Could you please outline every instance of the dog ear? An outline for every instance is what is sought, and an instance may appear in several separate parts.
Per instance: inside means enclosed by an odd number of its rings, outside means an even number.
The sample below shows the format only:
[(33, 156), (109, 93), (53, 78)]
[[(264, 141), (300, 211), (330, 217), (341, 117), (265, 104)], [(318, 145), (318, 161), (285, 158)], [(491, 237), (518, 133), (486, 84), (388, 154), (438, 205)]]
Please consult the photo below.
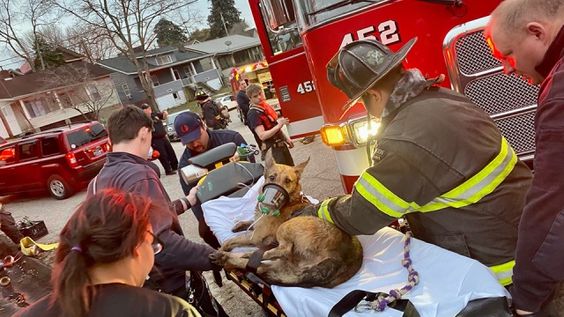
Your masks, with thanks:
[(273, 157), (272, 152), (270, 149), (266, 151), (265, 158), (265, 171), (266, 171), (273, 167), (274, 164), (276, 163)]
[(310, 161), (310, 157), (307, 157), (309, 158), (305, 161), (301, 163), (294, 167), (294, 171), (295, 171), (297, 175), (298, 173), (298, 177), (302, 177), (301, 176), (303, 172), (303, 171), (309, 162)]

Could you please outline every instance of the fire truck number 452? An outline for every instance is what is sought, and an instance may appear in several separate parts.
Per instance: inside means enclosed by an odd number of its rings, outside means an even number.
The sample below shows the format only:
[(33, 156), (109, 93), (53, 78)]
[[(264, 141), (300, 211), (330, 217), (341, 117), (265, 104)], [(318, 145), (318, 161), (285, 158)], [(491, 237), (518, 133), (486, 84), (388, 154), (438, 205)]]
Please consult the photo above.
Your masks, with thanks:
[[(387, 45), (393, 44), (399, 42), (400, 39), (396, 22), (392, 20), (388, 20), (381, 23), (376, 27), (372, 25), (358, 30), (356, 32), (357, 38), (358, 40), (367, 39), (372, 39), (379, 40), (382, 44)], [(340, 46), (340, 48), (354, 41), (353, 33), (349, 33), (344, 36)], [(376, 28), (378, 31), (380, 38), (376, 38)]]
[[(388, 45), (393, 44), (400, 41), (400, 39), (396, 22), (392, 20), (388, 20), (381, 23), (376, 27), (374, 26), (370, 26), (360, 29), (356, 31), (356, 39), (361, 40), (362, 39), (374, 39), (378, 40), (383, 44)], [(304, 94), (309, 93), (315, 91), (315, 87), (313, 81), (309, 80), (298, 84), (297, 91), (300, 94)], [(354, 41), (355, 39), (353, 36), (354, 32), (345, 35), (341, 43), (340, 48)], [(379, 34), (379, 40), (376, 36), (376, 28)]]

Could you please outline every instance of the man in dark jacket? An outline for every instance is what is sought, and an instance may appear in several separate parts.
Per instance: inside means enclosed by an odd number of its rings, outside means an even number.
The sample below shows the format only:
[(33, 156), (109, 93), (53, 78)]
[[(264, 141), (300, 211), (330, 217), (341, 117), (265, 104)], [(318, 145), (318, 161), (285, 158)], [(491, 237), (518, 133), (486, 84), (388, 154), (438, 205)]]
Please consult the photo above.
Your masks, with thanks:
[(164, 250), (155, 256), (155, 267), (148, 282), (149, 286), (183, 298), (188, 298), (186, 287), (186, 270), (201, 271), (217, 269), (208, 259), (209, 254), (215, 250), (207, 245), (193, 242), (185, 238), (177, 216), (190, 208), (196, 201), (195, 190), (189, 193), (187, 197), (172, 202), (155, 172), (147, 160), (151, 146), (153, 122), (142, 110), (134, 106), (125, 106), (114, 112), (108, 120), (107, 126), (113, 151), (107, 154), (107, 162), (99, 173), (89, 184), (87, 195), (90, 196), (102, 189), (113, 188), (141, 194), (158, 204), (171, 206), (167, 209), (159, 209), (151, 214), (151, 224), (155, 233), (164, 245)]
[(202, 114), (204, 119), (207, 126), (214, 130), (223, 129), (227, 126), (227, 121), (222, 117), (221, 110), (215, 102), (205, 93), (199, 92), (196, 97), (197, 102), (202, 109)]
[(250, 98), (246, 95), (246, 90), (248, 86), (246, 80), (242, 79), (239, 82), (239, 90), (236, 97), (237, 104), (241, 112), (243, 118), (243, 122), (246, 126), (247, 124), (247, 114), (249, 109), (250, 103)]
[[(401, 63), (415, 42), (413, 38), (396, 53), (392, 53), (385, 45), (373, 40), (360, 40), (347, 45), (338, 52), (328, 65), (328, 76), (331, 83), (346, 93), (350, 99), (345, 112), (361, 98), (370, 115), (381, 118), (381, 124), (377, 138), (377, 146), (373, 153), (373, 165), (363, 172), (355, 184), (352, 194), (328, 199), (322, 202), (314, 214), (334, 224), (352, 235), (372, 234), (398, 218), (405, 217), (415, 237), (477, 260), (489, 267), (503, 285), (510, 285), (518, 226), (526, 191), (530, 183), (531, 174), (526, 165), (518, 160), (514, 152), (489, 116), (465, 97), (453, 91), (434, 86), (441, 78), (425, 79), (418, 69), (403, 69)], [(313, 213), (310, 208), (304, 214)]]
[[(564, 0), (537, 0), (533, 1), (513, 0), (506, 0), (493, 12), (486, 34), (494, 44), (494, 55), (500, 59), (508, 73), (514, 72), (527, 77), (534, 83), (541, 83), (535, 120), (536, 150), (534, 161), (535, 172), (532, 185), (527, 195), (526, 202), (519, 228), (512, 293), (515, 306), (519, 315), (539, 316), (546, 313), (552, 316), (564, 316), (564, 233), (564, 38)], [(551, 298), (556, 295), (551, 303)]]
[[(180, 159), (180, 169), (188, 165), (189, 159), (194, 156), (203, 153), (220, 145), (228, 143), (234, 143), (238, 146), (248, 143), (244, 139), (238, 132), (230, 130), (208, 130), (198, 115), (192, 112), (187, 111), (178, 115), (175, 119), (174, 125), (176, 132), (182, 143), (186, 147)], [(207, 225), (204, 218), (202, 209), (200, 204), (194, 204), (191, 208), (199, 224), (198, 228), (200, 237), (211, 246), (215, 248), (219, 248), (220, 244)], [(187, 184), (181, 176), (180, 183), (184, 193), (188, 194), (194, 186), (194, 184)], [(254, 157), (250, 157), (249, 161), (254, 162)]]
[(167, 119), (168, 115), (166, 111), (154, 113), (148, 104), (142, 104), (141, 109), (153, 120), (152, 145), (153, 149), (157, 150), (159, 153), (158, 159), (161, 163), (165, 171), (166, 175), (174, 175), (178, 167), (178, 161), (176, 155), (168, 138), (165, 127), (162, 121)]

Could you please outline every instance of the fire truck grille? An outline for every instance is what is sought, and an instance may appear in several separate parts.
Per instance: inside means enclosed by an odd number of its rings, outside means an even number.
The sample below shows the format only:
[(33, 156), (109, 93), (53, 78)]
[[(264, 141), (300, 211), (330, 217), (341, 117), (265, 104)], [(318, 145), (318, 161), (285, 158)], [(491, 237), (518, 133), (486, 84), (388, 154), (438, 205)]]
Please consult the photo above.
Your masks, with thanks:
[(496, 120), (496, 123), (503, 134), (518, 155), (534, 153), (535, 147), (535, 137), (534, 124), (535, 110), (530, 111), (521, 114), (503, 118)]
[(539, 89), (539, 87), (531, 85), (519, 77), (500, 73), (495, 73), (491, 75), (480, 77), (469, 82), (464, 89), (464, 94), (481, 107), (485, 111), (489, 114), (493, 115), (533, 105), (535, 105)]
[(466, 76), (475, 74), (495, 68), (500, 67), (501, 66), (500, 62), (493, 57), (481, 30), (461, 37), (456, 43), (455, 49), (457, 53), (456, 58), (457, 58), (459, 71)]

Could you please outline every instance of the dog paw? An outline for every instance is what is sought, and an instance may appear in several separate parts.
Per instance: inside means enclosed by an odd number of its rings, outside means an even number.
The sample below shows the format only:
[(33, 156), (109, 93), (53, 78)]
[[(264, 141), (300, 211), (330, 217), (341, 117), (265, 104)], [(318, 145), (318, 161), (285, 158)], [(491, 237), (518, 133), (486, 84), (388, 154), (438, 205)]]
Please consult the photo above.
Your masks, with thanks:
[(215, 251), (209, 255), (209, 258), (212, 263), (216, 265), (221, 266), (223, 267), (228, 260), (229, 258), (229, 253), (221, 251)]
[(246, 230), (250, 227), (250, 223), (245, 221), (246, 222), (240, 222), (236, 223), (234, 227), (230, 230), (235, 233), (236, 232), (240, 232)]

